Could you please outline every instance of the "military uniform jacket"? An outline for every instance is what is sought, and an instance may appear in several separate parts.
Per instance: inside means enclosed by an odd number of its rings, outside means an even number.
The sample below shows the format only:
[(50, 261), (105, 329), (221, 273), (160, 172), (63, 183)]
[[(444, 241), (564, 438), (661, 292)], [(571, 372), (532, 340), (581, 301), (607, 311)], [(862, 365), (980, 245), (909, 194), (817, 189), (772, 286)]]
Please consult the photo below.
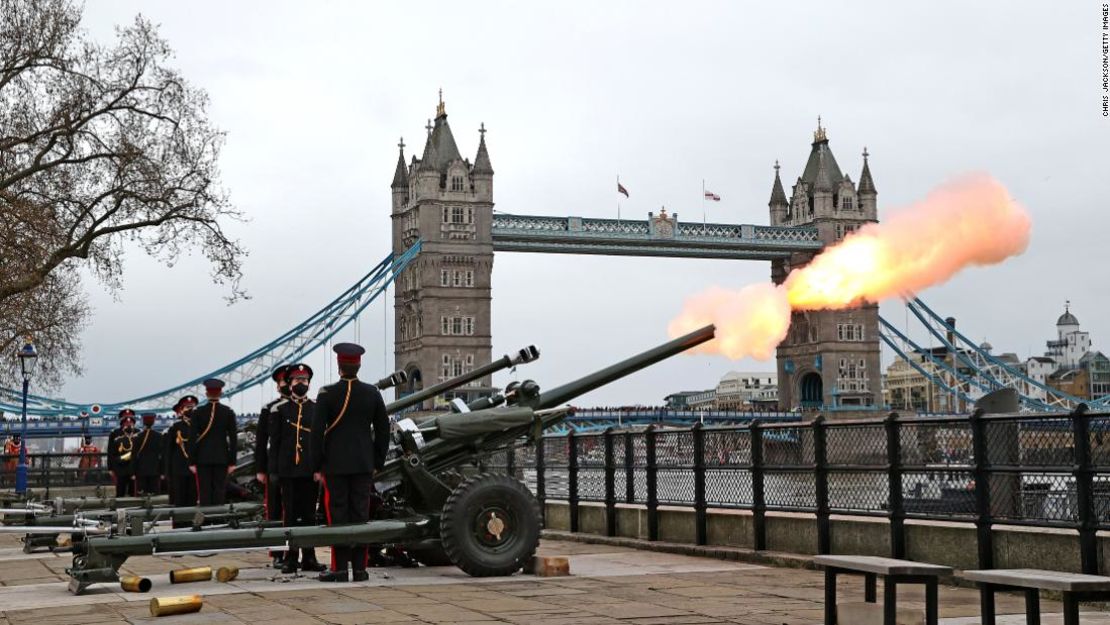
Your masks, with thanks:
[(272, 428), (270, 442), (271, 447), (270, 472), (278, 474), (278, 478), (311, 477), (316, 468), (313, 433), (316, 429), (316, 403), (306, 398), (299, 402), (294, 399), (282, 399), (271, 408), (271, 424)]
[(210, 402), (195, 409), (192, 414), (190, 427), (188, 452), (190, 465), (221, 465), (230, 466), (236, 464), (237, 448), (237, 425), (234, 410), (218, 402)]
[(140, 476), (159, 476), (163, 474), (163, 465), (161, 461), (162, 443), (162, 434), (151, 428), (145, 428), (135, 435), (134, 442), (133, 458), (134, 474)]
[(162, 458), (164, 475), (171, 476), (183, 476), (189, 472), (188, 451), (189, 425), (188, 421), (179, 418), (162, 436)]
[[(120, 474), (133, 475), (135, 444), (134, 430), (130, 436), (124, 432), (122, 428), (116, 428), (109, 435), (107, 447), (107, 465), (110, 470)], [(121, 456), (131, 450), (131, 459), (127, 461), (122, 460)]]
[(390, 425), (381, 394), (373, 385), (351, 378), (321, 388), (316, 398), (316, 426), (313, 430), (316, 452), (315, 461), (319, 472), (338, 475), (368, 474), (383, 466), (388, 449)]
[(265, 404), (261, 410), (256, 425), (254, 454), (255, 472), (274, 473), (271, 467), (272, 463), (269, 456), (270, 439), (272, 435), (272, 422), (276, 419), (272, 411), (274, 406), (285, 399), (280, 397)]

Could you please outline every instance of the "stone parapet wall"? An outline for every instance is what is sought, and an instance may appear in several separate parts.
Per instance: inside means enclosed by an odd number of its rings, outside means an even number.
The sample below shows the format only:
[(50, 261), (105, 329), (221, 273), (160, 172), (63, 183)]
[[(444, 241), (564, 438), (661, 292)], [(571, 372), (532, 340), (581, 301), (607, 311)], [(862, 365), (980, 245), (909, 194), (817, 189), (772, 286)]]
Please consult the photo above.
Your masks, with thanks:
[[(1036, 568), (1081, 573), (1079, 548), (1075, 530), (997, 526), (993, 530), (994, 559), (996, 568)], [(969, 523), (930, 521), (906, 521), (906, 559), (946, 565), (959, 569), (977, 569), (976, 527)], [(890, 556), (890, 528), (886, 518), (835, 516), (831, 517), (831, 553), (839, 554)], [(767, 512), (766, 517), (767, 552), (808, 556), (817, 554), (817, 520), (814, 515)], [(707, 514), (707, 546), (752, 550), (754, 537), (753, 516), (749, 510), (708, 509)], [(695, 545), (695, 511), (689, 508), (659, 506), (658, 511), (658, 542)], [(616, 538), (648, 540), (648, 514), (645, 506), (618, 504), (616, 508)], [(578, 509), (579, 535), (605, 536), (607, 524), (605, 505), (581, 502)], [(546, 529), (565, 532), (570, 530), (570, 508), (568, 502), (548, 500), (545, 505)], [(1110, 575), (1110, 534), (1099, 532), (1100, 574)]]

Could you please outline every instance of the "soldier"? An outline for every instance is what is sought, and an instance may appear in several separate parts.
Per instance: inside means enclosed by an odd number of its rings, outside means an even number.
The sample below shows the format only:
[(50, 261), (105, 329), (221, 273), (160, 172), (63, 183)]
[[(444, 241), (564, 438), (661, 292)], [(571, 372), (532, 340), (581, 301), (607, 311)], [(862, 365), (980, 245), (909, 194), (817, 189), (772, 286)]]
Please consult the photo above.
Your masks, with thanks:
[(190, 471), (189, 463), (188, 442), (191, 415), (199, 400), (194, 395), (187, 395), (179, 400), (173, 408), (178, 420), (163, 434), (163, 470), (168, 483), (169, 496), (171, 505), (182, 507), (197, 505), (196, 479)]
[(120, 427), (112, 431), (109, 435), (107, 447), (108, 467), (115, 486), (116, 496), (121, 497), (135, 494), (133, 459), (135, 432), (134, 433), (135, 414), (133, 410), (126, 408), (119, 412)]
[[(256, 477), (264, 486), (264, 503), (266, 520), (283, 520), (283, 515), (281, 489), (277, 481), (276, 471), (271, 468), (273, 462), (269, 450), (271, 443), (270, 439), (274, 430), (272, 423), (276, 418), (275, 406), (289, 397), (288, 384), (286, 375), (289, 365), (282, 365), (274, 370), (271, 377), (278, 389), (279, 397), (265, 404), (261, 409), (256, 427), (254, 458)], [(282, 565), (283, 551), (271, 551), (272, 565), (276, 569)]]
[(188, 449), (190, 470), (196, 477), (199, 506), (225, 504), (227, 479), (235, 468), (237, 447), (237, 426), (235, 414), (231, 408), (219, 403), (224, 385), (222, 380), (212, 378), (204, 381), (208, 403), (196, 409), (191, 420)]
[[(279, 402), (271, 409), (272, 416), (270, 439), (271, 453), (270, 462), (278, 476), (284, 505), (283, 525), (287, 527), (314, 525), (318, 488), (313, 478), (315, 466), (312, 433), (318, 426), (315, 420), (315, 403), (307, 397), (313, 369), (303, 363), (288, 367), (290, 398)], [(300, 568), (305, 571), (321, 572), (327, 568), (317, 562), (314, 548), (306, 547), (301, 550)], [(282, 569), (283, 574), (295, 573), (298, 568), (298, 555), (295, 549), (286, 554)]]
[[(369, 503), (373, 473), (384, 465), (389, 443), (389, 421), (381, 395), (377, 388), (357, 379), (363, 348), (357, 344), (341, 343), (334, 346), (341, 378), (339, 382), (321, 388), (316, 399), (316, 426), (313, 431), (316, 471), (315, 478), (324, 484), (328, 525), (366, 522), (369, 516)], [(347, 565), (352, 565), (354, 581), (367, 581), (367, 545), (333, 545), (331, 570), (320, 573), (319, 580), (327, 582), (346, 582), (348, 577)]]
[(78, 451), (81, 454), (78, 465), (80, 477), (83, 482), (88, 483), (92, 478), (92, 469), (99, 469), (101, 465), (100, 450), (92, 441), (92, 436), (86, 434), (83, 438), (83, 442)]
[(161, 482), (164, 471), (161, 457), (162, 447), (162, 434), (153, 429), (156, 419), (156, 415), (148, 413), (142, 415), (143, 429), (141, 433), (136, 436), (136, 449), (134, 453), (134, 463), (136, 486), (136, 493), (152, 495), (161, 493)]

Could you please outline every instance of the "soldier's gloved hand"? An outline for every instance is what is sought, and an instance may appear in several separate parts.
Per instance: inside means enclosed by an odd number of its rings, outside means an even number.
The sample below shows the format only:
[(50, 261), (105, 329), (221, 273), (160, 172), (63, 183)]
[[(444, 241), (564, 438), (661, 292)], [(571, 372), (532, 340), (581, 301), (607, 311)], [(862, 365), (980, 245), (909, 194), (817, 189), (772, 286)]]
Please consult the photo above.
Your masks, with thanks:
[(189, 465), (189, 470), (192, 474), (196, 474), (197, 473), (197, 469), (196, 465)]
[(313, 477), (314, 481), (318, 482), (322, 482), (323, 481), (323, 477), (321, 473), (316, 471), (313, 475)]
[(233, 473), (236, 467), (233, 463), (232, 465), (228, 465), (227, 474), (229, 475)]
[(267, 475), (261, 472), (256, 474), (256, 478), (260, 483), (265, 484), (267, 481)]

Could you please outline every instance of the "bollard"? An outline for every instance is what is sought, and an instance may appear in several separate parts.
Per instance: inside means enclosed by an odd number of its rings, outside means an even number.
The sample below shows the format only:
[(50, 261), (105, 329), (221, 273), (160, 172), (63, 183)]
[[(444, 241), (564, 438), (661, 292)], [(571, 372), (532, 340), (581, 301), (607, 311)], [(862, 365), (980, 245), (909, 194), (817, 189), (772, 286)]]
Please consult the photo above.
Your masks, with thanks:
[(174, 584), (204, 581), (210, 581), (212, 577), (212, 568), (207, 567), (200, 567), (176, 570), (170, 572), (170, 582)]
[(200, 611), (203, 605), (203, 601), (201, 595), (191, 595), (187, 596), (154, 598), (150, 602), (150, 610), (151, 616), (157, 617), (192, 613)]
[(122, 590), (129, 592), (145, 593), (151, 590), (152, 586), (151, 580), (147, 578), (136, 576), (125, 576), (120, 579), (120, 585)]

